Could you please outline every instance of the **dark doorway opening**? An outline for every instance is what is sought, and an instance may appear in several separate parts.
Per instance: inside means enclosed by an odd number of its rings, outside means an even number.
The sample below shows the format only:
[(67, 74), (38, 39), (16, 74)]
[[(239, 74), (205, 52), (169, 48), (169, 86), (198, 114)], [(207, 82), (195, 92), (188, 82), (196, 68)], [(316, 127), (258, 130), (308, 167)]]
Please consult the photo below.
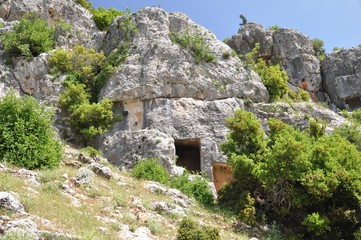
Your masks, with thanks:
[(184, 139), (180, 140), (175, 140), (175, 144), (176, 154), (178, 157), (176, 163), (177, 166), (180, 166), (185, 168), (190, 171), (194, 171), (197, 172), (201, 171), (201, 164), (200, 143), (200, 139)]

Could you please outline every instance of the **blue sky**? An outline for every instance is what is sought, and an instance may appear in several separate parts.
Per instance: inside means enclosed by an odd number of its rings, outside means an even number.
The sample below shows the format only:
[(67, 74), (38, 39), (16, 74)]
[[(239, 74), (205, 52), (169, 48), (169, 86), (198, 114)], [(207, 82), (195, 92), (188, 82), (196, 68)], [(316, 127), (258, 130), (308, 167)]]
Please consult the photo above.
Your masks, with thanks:
[(267, 27), (274, 25), (282, 27), (293, 28), (303, 33), (311, 38), (318, 38), (324, 41), (327, 52), (331, 52), (334, 47), (350, 48), (361, 44), (361, 0), (256, 0), (227, 0), (223, 1), (217, 0), (139, 0), (90, 0), (95, 8), (102, 6), (106, 8), (113, 7), (123, 11), (128, 6), (132, 11), (149, 6), (159, 6), (170, 12), (178, 11), (186, 14), (195, 22), (207, 28), (211, 31), (221, 40), (234, 34), (237, 33), (241, 20), (238, 15), (242, 14), (245, 15), (249, 22), (255, 22)]

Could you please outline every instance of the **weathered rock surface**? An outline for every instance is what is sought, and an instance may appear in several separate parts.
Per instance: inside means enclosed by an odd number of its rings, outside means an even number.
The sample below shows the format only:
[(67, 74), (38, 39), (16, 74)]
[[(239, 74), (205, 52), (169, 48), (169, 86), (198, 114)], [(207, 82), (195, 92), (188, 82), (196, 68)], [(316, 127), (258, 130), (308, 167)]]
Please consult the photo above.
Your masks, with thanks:
[(170, 168), (170, 166), (175, 164), (175, 154), (174, 139), (168, 135), (155, 129), (144, 129), (139, 131), (129, 131), (119, 130), (106, 135), (101, 144), (101, 150), (110, 163), (112, 163), (120, 167), (124, 167), (128, 168), (133, 166), (138, 161), (143, 158), (159, 158), (165, 166)]
[(317, 92), (317, 91), (322, 89), (322, 80), (321, 76), (320, 63), (315, 54), (311, 40), (303, 34), (295, 30), (282, 28), (277, 30), (271, 30), (263, 28), (260, 24), (250, 23), (242, 26), (237, 34), (233, 36), (227, 43), (236, 51), (243, 54), (248, 52), (259, 42), (261, 46), (260, 55), (264, 58), (273, 62), (280, 63), (281, 67), (286, 71), (289, 78), (289, 83), (296, 87), (300, 85), (303, 79), (306, 79), (306, 84), (302, 87), (308, 90)]
[(25, 213), (24, 207), (21, 203), (13, 194), (6, 192), (0, 192), (0, 208), (2, 208), (8, 211), (15, 213)]
[(18, 82), (23, 93), (30, 95), (40, 100), (45, 100), (49, 102), (55, 102), (57, 99), (57, 97), (63, 89), (62, 83), (63, 77), (55, 78), (49, 74), (49, 68), (47, 60), (49, 55), (50, 54), (44, 53), (34, 58), (19, 58), (15, 59), (14, 67), (13, 72), (15, 79)]
[(332, 53), (327, 55), (325, 59), (323, 60), (322, 65), (323, 85), (325, 90), (328, 94), (334, 104), (335, 104), (340, 108), (345, 108), (351, 110), (361, 107), (361, 46), (349, 49), (343, 49), (337, 52)]
[(335, 128), (339, 127), (347, 122), (347, 120), (338, 114), (326, 108), (317, 105), (313, 103), (292, 103), (292, 105), (285, 103), (280, 102), (278, 103), (270, 103), (272, 104), (263, 103), (255, 104), (252, 110), (261, 121), (263, 126), (267, 129), (267, 119), (272, 118), (276, 118), (281, 120), (284, 122), (302, 130), (304, 130), (309, 127), (309, 122), (310, 118), (317, 118), (323, 120), (327, 123), (326, 129), (326, 133), (331, 133)]
[[(205, 100), (211, 100), (228, 98), (236, 96), (251, 99), (256, 102), (267, 101), (268, 93), (257, 74), (245, 70), (241, 61), (237, 58), (231, 56), (227, 59), (222, 58), (222, 53), (232, 51), (227, 45), (216, 39), (214, 35), (189, 19), (186, 15), (178, 13), (168, 13), (159, 8), (146, 8), (133, 15), (132, 19), (138, 30), (130, 39), (131, 46), (129, 56), (119, 71), (112, 75), (101, 93), (101, 97), (108, 97), (115, 101), (122, 101), (132, 99), (145, 100), (159, 98), (180, 98), (184, 97)], [(171, 41), (169, 34), (173, 32), (187, 32), (198, 32), (203, 36), (216, 58), (217, 63), (205, 63), (195, 64), (194, 58), (189, 50)], [(125, 18), (118, 18), (110, 27), (105, 37), (103, 50), (107, 54), (117, 47), (120, 42), (125, 41), (125, 34), (119, 26)]]
[[(225, 140), (225, 136), (228, 131), (225, 125), (225, 118), (232, 115), (235, 110), (243, 106), (243, 102), (239, 99), (235, 98), (230, 98), (222, 100), (206, 101), (197, 100), (190, 98), (182, 98), (178, 99), (159, 99), (148, 101), (140, 102), (142, 106), (138, 112), (130, 112), (124, 119), (122, 124), (114, 126), (114, 131), (107, 134), (100, 144), (104, 156), (111, 162), (119, 166), (132, 166), (138, 159), (146, 157), (159, 157), (168, 168), (175, 164), (176, 145), (192, 145), (199, 149), (201, 159), (200, 166), (201, 170), (206, 171), (211, 176), (212, 162), (221, 162), (227, 160), (219, 152), (218, 147), (219, 143)], [(137, 121), (138, 130), (135, 126), (134, 121)], [(133, 116), (139, 116), (139, 118), (133, 118)]]
[(73, 26), (72, 37), (68, 37), (60, 35), (58, 36), (59, 44), (62, 46), (70, 47), (75, 45), (84, 44), (89, 47), (98, 47), (99, 41), (99, 36), (103, 36), (96, 27), (91, 14), (85, 9), (73, 1), (51, 0), (53, 1), (43, 0), (0, 0), (0, 17), (6, 21), (13, 21), (18, 20), (26, 13), (30, 12), (39, 14), (41, 18), (45, 19), (51, 24), (56, 22), (62, 20)]

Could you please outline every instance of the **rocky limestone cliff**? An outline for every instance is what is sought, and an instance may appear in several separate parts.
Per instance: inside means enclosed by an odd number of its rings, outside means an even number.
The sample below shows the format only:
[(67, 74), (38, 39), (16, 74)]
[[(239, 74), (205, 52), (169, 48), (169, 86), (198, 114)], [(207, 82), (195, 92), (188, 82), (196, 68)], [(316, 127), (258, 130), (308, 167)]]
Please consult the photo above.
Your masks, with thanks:
[[(119, 165), (130, 160), (113, 153), (115, 149), (108, 145), (114, 145), (121, 149), (133, 147), (135, 142), (114, 137), (120, 134), (123, 135), (129, 131), (129, 135), (134, 136), (133, 132), (141, 130), (136, 135), (143, 134), (146, 139), (150, 139), (149, 132), (156, 129), (176, 141), (198, 140), (201, 158), (201, 169), (210, 174), (212, 163), (225, 160), (218, 150), (219, 143), (225, 140), (226, 129), (224, 125), (224, 119), (232, 114), (235, 109), (242, 107), (242, 99), (257, 102), (268, 102), (268, 93), (257, 74), (244, 68), (242, 63), (238, 58), (232, 57), (226, 59), (222, 58), (223, 53), (232, 51), (227, 45), (216, 39), (214, 35), (202, 27), (196, 24), (183, 14), (179, 13), (168, 13), (159, 8), (146, 8), (139, 11), (131, 17), (138, 30), (130, 39), (130, 49), (129, 56), (118, 71), (112, 75), (101, 92), (101, 98), (107, 97), (117, 104), (119, 111), (126, 117), (122, 124), (114, 127), (112, 132), (108, 133), (99, 146), (112, 163)], [(212, 52), (216, 57), (216, 63), (201, 62), (196, 64), (194, 58), (189, 50), (171, 41), (169, 33), (176, 32), (181, 33), (186, 31), (198, 33), (204, 37)], [(110, 53), (121, 42), (125, 40), (125, 34), (119, 26), (125, 18), (118, 18), (110, 27), (105, 37), (103, 47), (105, 53)], [(169, 165), (174, 165), (176, 152), (173, 143), (169, 143), (172, 150), (168, 152)], [(146, 156), (164, 157), (154, 145), (154, 151), (148, 149)]]
[(325, 58), (322, 63), (322, 67), (323, 85), (325, 90), (328, 94), (332, 102), (337, 105), (337, 107), (350, 110), (357, 109), (361, 108), (361, 46), (349, 49), (343, 49), (337, 52), (329, 54)]
[[(228, 42), (229, 46), (218, 40), (211, 32), (195, 23), (182, 13), (169, 13), (159, 8), (145, 8), (131, 15), (130, 19), (126, 16), (116, 18), (108, 30), (103, 33), (96, 29), (90, 13), (72, 1), (13, 0), (0, 2), (0, 20), (4, 26), (0, 33), (12, 30), (15, 21), (28, 11), (36, 12), (50, 23), (61, 19), (72, 25), (75, 31), (82, 34), (65, 37), (58, 35), (57, 46), (68, 48), (76, 44), (81, 44), (101, 50), (107, 55), (126, 41), (129, 45), (128, 57), (110, 77), (100, 94), (100, 98), (109, 98), (113, 101), (115, 114), (123, 116), (123, 120), (114, 124), (111, 130), (97, 139), (96, 144), (110, 161), (119, 167), (131, 167), (140, 159), (147, 157), (158, 157), (170, 171), (176, 169), (175, 165), (180, 162), (197, 170), (204, 170), (212, 180), (212, 163), (227, 161), (219, 149), (219, 144), (224, 141), (228, 130), (225, 126), (225, 119), (233, 114), (234, 109), (244, 108), (255, 113), (264, 123), (269, 116), (279, 118), (302, 129), (307, 126), (309, 117), (318, 117), (330, 121), (329, 130), (343, 123), (344, 119), (334, 113), (310, 103), (297, 104), (297, 107), (284, 104), (268, 104), (269, 94), (256, 73), (245, 68), (243, 62), (238, 58), (232, 56), (232, 48), (240, 53), (248, 53), (257, 42), (261, 43), (260, 56), (273, 62), (279, 62), (289, 75), (289, 83), (297, 88), (304, 77), (306, 81), (306, 91), (315, 92), (325, 89), (337, 105), (345, 99), (358, 95), (347, 89), (342, 93), (332, 88), (335, 76), (343, 80), (345, 76), (352, 76), (356, 85), (358, 76), (358, 49), (342, 51), (326, 57), (322, 65), (325, 81), (321, 82), (320, 64), (315, 55), (311, 41), (303, 34), (291, 29), (268, 30), (257, 24), (247, 24)], [(63, 90), (62, 82), (65, 76), (55, 78), (49, 74), (48, 57), (50, 53), (44, 53), (34, 58), (14, 58), (12, 68), (5, 64), (3, 58), (0, 59), (0, 96), (8, 89), (14, 89), (21, 94), (31, 95), (42, 101), (56, 105), (57, 97)], [(204, 61), (196, 62), (191, 50), (172, 41), (170, 35), (174, 32), (178, 34), (200, 35), (215, 57), (215, 61), (209, 62)], [(122, 26), (130, 20), (138, 30), (130, 34)], [(338, 62), (346, 62), (346, 58), (355, 67), (345, 70), (338, 66)], [(60, 124), (58, 128), (62, 131), (68, 131)], [(344, 82), (338, 80), (338, 86)]]
[(92, 15), (85, 9), (71, 0), (64, 1), (60, 0), (54, 0), (50, 1), (46, 0), (0, 0), (0, 17), (7, 22), (17, 21), (26, 13), (37, 13), (42, 18), (46, 20), (51, 24), (56, 22), (62, 20), (69, 24), (73, 27), (72, 32), (72, 38), (67, 35), (58, 34), (57, 39), (58, 45), (62, 47), (70, 47), (83, 44), (88, 47), (99, 48), (99, 44), (104, 34), (98, 30), (92, 18)]
[(289, 29), (281, 28), (277, 30), (264, 29), (261, 25), (253, 23), (248, 23), (240, 28), (237, 34), (232, 36), (227, 44), (238, 53), (244, 54), (250, 51), (254, 47), (256, 43), (260, 43), (261, 48), (259, 55), (267, 60), (269, 60), (274, 63), (279, 63), (284, 70), (286, 71), (289, 78), (289, 83), (295, 87), (299, 87), (303, 79), (305, 79), (307, 84), (303, 87), (306, 90), (316, 92), (322, 89), (322, 80), (321, 75), (320, 62), (316, 56), (311, 40), (303, 34), (293, 29)]

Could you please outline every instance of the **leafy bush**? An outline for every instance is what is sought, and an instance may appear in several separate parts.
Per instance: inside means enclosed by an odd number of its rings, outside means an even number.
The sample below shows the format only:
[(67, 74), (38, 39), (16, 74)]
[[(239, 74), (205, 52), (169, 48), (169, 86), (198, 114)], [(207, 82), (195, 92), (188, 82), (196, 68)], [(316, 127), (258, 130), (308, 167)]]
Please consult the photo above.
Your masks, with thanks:
[(197, 201), (205, 205), (210, 205), (214, 203), (214, 198), (212, 193), (208, 185), (208, 183), (206, 179), (199, 175), (195, 175), (190, 181), (190, 176), (189, 172), (185, 171), (181, 176), (176, 176), (171, 179), (170, 184), (171, 188), (176, 188), (182, 191), (182, 192), (190, 197), (194, 197)]
[(62, 155), (61, 145), (56, 138), (54, 129), (52, 128), (53, 118), (53, 113), (45, 108), (37, 102), (34, 98), (25, 96), (21, 98), (16, 97), (15, 94), (10, 92), (0, 100), (0, 110), (1, 114), (0, 121), (0, 160), (13, 164), (30, 169), (39, 168), (50, 168), (58, 165)]
[(50, 72), (54, 75), (58, 76), (62, 74), (69, 74), (73, 77), (71, 79), (73, 83), (80, 83), (85, 84), (87, 91), (90, 93), (96, 92), (95, 85), (96, 87), (96, 76), (101, 70), (106, 59), (106, 58), (102, 52), (98, 53), (93, 49), (87, 49), (83, 46), (76, 46), (71, 50), (67, 50), (59, 48), (54, 51), (49, 58), (49, 64), (51, 68)]
[(215, 62), (215, 56), (212, 52), (205, 39), (200, 32), (191, 33), (187, 30), (186, 32), (182, 33), (176, 33), (174, 32), (170, 34), (170, 37), (171, 41), (176, 43), (183, 47), (188, 49), (192, 52), (195, 59), (195, 63), (197, 64), (201, 62), (201, 61), (210, 62)]
[(287, 94), (287, 95), (292, 101), (296, 102), (305, 101), (309, 101), (310, 97), (309, 93), (307, 91), (303, 90), (295, 91), (289, 88)]
[(74, 130), (85, 140), (88, 138), (92, 138), (99, 134), (106, 132), (111, 126), (113, 122), (112, 102), (108, 99), (104, 99), (98, 103), (89, 103), (89, 96), (85, 90), (85, 85), (81, 84), (75, 85), (71, 84), (59, 97), (59, 107), (67, 113), (69, 122)]
[(55, 44), (54, 35), (54, 28), (48, 26), (46, 21), (42, 20), (38, 15), (34, 14), (25, 14), (18, 23), (14, 24), (14, 30), (3, 34), (1, 37), (4, 47), (5, 52), (18, 56), (19, 55), (27, 57), (36, 56), (43, 52), (47, 52), (53, 48)]
[(168, 178), (169, 178), (167, 170), (160, 164), (158, 162), (156, 159), (146, 159), (144, 160), (138, 161), (138, 162), (134, 167), (132, 170), (132, 175), (137, 178), (139, 179), (143, 179), (152, 181), (156, 181), (164, 184), (168, 183)]
[(266, 87), (270, 95), (270, 102), (275, 101), (281, 99), (288, 91), (288, 77), (285, 71), (282, 70), (279, 64), (269, 66), (262, 58), (257, 58), (258, 52), (259, 54), (260, 45), (261, 44), (257, 43), (251, 52), (245, 54), (240, 56), (243, 61), (247, 67), (255, 71), (261, 78), (263, 83)]
[(316, 55), (321, 62), (325, 57), (324, 41), (323, 43), (323, 41), (317, 38), (311, 40), (313, 45), (313, 47), (315, 51)]
[(123, 62), (125, 61), (128, 55), (129, 47), (129, 43), (121, 43), (116, 49), (111, 52), (107, 58), (105, 56), (102, 52), (97, 52), (93, 49), (87, 49), (83, 46), (75, 46), (73, 50), (63, 49), (59, 48), (54, 51), (49, 58), (50, 71), (53, 75), (58, 76), (62, 74), (68, 74), (64, 84), (67, 85), (83, 83), (84, 84), (87, 92), (91, 97), (91, 102), (96, 102), (99, 93), (111, 74), (116, 71), (117, 67)]
[(107, 11), (105, 8), (101, 7), (98, 8), (100, 9), (94, 9), (91, 11), (93, 15), (93, 18), (98, 28), (102, 31), (106, 31), (109, 27), (111, 23), (117, 16), (121, 16), (125, 14), (124, 13), (116, 9), (112, 8), (109, 8)]
[[(284, 232), (307, 239), (319, 239), (321, 234), (323, 239), (353, 239), (353, 235), (361, 227), (361, 155), (356, 147), (336, 132), (330, 135), (323, 135), (323, 130), (315, 120), (313, 129), (303, 132), (275, 119), (268, 119), (269, 132), (266, 138), (260, 137), (266, 135), (261, 129), (261, 124), (243, 110), (237, 110), (235, 116), (228, 119), (227, 124), (231, 131), (227, 138), (227, 142), (221, 147), (228, 157), (228, 163), (233, 167), (234, 181), (221, 191), (218, 200), (222, 206), (231, 206), (236, 215), (245, 211), (250, 205), (247, 199), (248, 193), (255, 200), (256, 220), (270, 223), (277, 221)], [(317, 216), (313, 214), (315, 210), (319, 211)], [(258, 134), (254, 134), (255, 129), (258, 130)], [(244, 127), (250, 125), (254, 127)]]
[(311, 213), (313, 214), (309, 214), (303, 221), (302, 224), (306, 226), (308, 231), (311, 232), (313, 232), (315, 236), (320, 236), (330, 229), (330, 225), (329, 227), (330, 222), (327, 217), (322, 217), (318, 214), (320, 213)]
[(93, 10), (92, 9), (92, 4), (87, 0), (76, 0), (76, 4), (77, 3), (89, 11)]
[(80, 149), (80, 151), (86, 154), (91, 157), (98, 156), (102, 156), (102, 154), (96, 149), (90, 146), (87, 146), (87, 147)]
[(288, 77), (285, 71), (281, 70), (280, 66), (279, 64), (275, 65), (267, 66), (265, 61), (263, 59), (259, 59), (255, 67), (255, 70), (257, 73), (261, 78), (270, 95), (270, 102), (281, 99), (287, 92), (288, 90)]
[(197, 223), (189, 219), (185, 218), (181, 222), (178, 230), (176, 239), (179, 240), (219, 240), (221, 239), (219, 233), (219, 231), (215, 228), (214, 228), (207, 226), (201, 226)]
[(276, 25), (273, 25), (269, 27), (270, 30), (274, 30), (275, 31), (280, 29), (280, 26)]

